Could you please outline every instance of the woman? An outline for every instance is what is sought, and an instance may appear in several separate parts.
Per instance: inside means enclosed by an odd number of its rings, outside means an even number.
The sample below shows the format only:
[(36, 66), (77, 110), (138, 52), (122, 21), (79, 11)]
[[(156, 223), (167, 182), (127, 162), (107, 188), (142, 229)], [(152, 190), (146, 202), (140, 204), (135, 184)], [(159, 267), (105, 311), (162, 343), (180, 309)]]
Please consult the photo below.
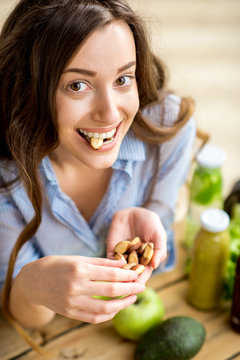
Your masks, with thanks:
[[(162, 63), (151, 52), (143, 23), (123, 0), (21, 0), (12, 12), (3, 27), (0, 39), (0, 73), (1, 79), (0, 128), (1, 180), (2, 189), (0, 201), (0, 270), (2, 289), (2, 308), (7, 317), (16, 325), (16, 321), (26, 327), (42, 326), (52, 320), (56, 312), (72, 318), (93, 323), (109, 320), (120, 310), (128, 306), (136, 300), (136, 294), (143, 291), (147, 280), (165, 259), (167, 252), (165, 228), (168, 234), (168, 259), (165, 269), (173, 265), (174, 249), (170, 228), (173, 218), (178, 189), (184, 181), (190, 162), (191, 149), (195, 133), (195, 126), (192, 117), (192, 101), (186, 97), (181, 100), (165, 90), (165, 73)], [(113, 249), (118, 241), (139, 235), (143, 241), (154, 241), (155, 251), (153, 260), (140, 277), (133, 271), (121, 269), (125, 262), (113, 260)], [(106, 301), (94, 298), (93, 295), (126, 296), (121, 299)]]

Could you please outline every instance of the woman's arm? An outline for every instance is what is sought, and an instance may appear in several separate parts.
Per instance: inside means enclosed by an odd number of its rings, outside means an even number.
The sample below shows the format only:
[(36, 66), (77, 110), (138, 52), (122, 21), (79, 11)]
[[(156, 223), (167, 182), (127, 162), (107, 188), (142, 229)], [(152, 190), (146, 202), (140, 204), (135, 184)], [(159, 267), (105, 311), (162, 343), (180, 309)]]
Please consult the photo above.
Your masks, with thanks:
[(14, 318), (23, 326), (29, 328), (33, 327), (34, 328), (41, 327), (49, 323), (55, 316), (55, 312), (42, 305), (36, 305), (28, 301), (24, 289), (24, 270), (21, 270), (17, 277), (13, 281), (10, 296), (10, 311)]
[[(48, 322), (53, 318), (54, 314), (52, 311), (40, 306), (34, 306), (28, 302), (25, 296), (24, 288), (21, 288), (21, 283), (22, 271), (19, 270), (24, 267), (24, 265), (40, 258), (40, 255), (34, 245), (32, 239), (24, 245), (20, 251), (14, 268), (12, 286), (10, 296), (10, 308), (13, 315), (24, 326), (28, 326), (35, 317), (36, 319), (36, 326), (41, 326)], [(10, 194), (2, 192), (0, 195), (0, 288), (2, 288), (5, 280), (10, 254), (19, 235), (25, 225), (22, 216), (12, 200)], [(0, 300), (2, 297), (2, 290), (1, 295)]]
[[(179, 190), (186, 180), (192, 159), (193, 145), (196, 133), (196, 125), (193, 116), (179, 131), (172, 139), (162, 144), (159, 149), (160, 153), (159, 160), (159, 170), (154, 188), (147, 206), (147, 208), (157, 213), (160, 217), (163, 224), (166, 229), (169, 229), (173, 223), (178, 195)], [(167, 102), (167, 106), (165, 110), (165, 114), (164, 125), (169, 126), (173, 125), (177, 117), (180, 106), (180, 100), (175, 96), (168, 97)]]
[[(97, 323), (109, 320), (120, 310), (128, 306), (136, 300), (136, 294), (144, 290), (144, 286), (135, 282), (137, 275), (134, 271), (120, 269), (124, 263), (111, 260), (76, 256), (51, 256), (41, 257), (34, 246), (34, 242), (30, 240), (22, 247), (19, 253), (14, 271), (14, 279), (10, 293), (10, 312), (19, 323), (27, 327), (37, 327), (45, 325), (53, 318), (56, 312), (67, 317), (92, 323)], [(0, 282), (2, 287), (5, 278), (9, 256), (17, 238), (24, 225), (23, 219), (11, 199), (0, 197)], [(126, 296), (125, 298), (107, 301), (94, 298), (93, 295), (114, 297), (119, 296)]]

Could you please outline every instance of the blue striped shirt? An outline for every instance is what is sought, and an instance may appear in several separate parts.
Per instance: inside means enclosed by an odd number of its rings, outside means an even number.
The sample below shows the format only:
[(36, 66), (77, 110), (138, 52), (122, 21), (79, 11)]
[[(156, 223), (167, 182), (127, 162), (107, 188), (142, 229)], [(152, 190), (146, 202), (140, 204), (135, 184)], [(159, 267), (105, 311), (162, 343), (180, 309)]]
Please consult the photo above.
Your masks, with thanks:
[[(156, 183), (151, 196), (151, 201), (146, 207), (154, 211), (159, 215), (168, 235), (168, 260), (163, 269), (168, 270), (174, 265), (175, 257), (173, 234), (171, 230), (177, 198), (179, 188), (185, 181), (191, 159), (192, 147), (195, 135), (195, 123), (192, 117), (189, 122), (180, 130), (174, 138), (156, 147), (147, 144), (136, 138), (130, 129), (123, 141), (116, 161), (112, 166), (113, 172), (108, 189), (97, 209), (90, 220), (86, 222), (71, 198), (61, 191), (50, 161), (48, 157), (43, 159), (40, 166), (40, 173), (44, 190), (42, 216), (42, 222), (35, 236), (23, 246), (19, 253), (14, 272), (14, 277), (25, 264), (47, 255), (75, 255), (105, 257), (107, 232), (113, 216), (118, 211), (125, 208), (135, 206), (142, 206), (146, 201), (149, 195), (149, 189), (156, 167), (156, 151), (159, 152), (159, 170)], [(0, 194), (0, 287), (3, 285), (10, 253), (20, 232), (35, 214), (21, 182), (9, 192)], [(163, 122), (163, 126), (171, 126), (177, 118), (179, 107), (179, 98), (171, 94), (167, 99)], [(143, 111), (144, 115), (149, 118), (155, 123), (159, 123), (161, 109), (159, 105), (154, 105)], [(11, 179), (12, 174), (17, 174), (13, 164), (7, 171), (0, 167), (0, 178), (4, 181)]]

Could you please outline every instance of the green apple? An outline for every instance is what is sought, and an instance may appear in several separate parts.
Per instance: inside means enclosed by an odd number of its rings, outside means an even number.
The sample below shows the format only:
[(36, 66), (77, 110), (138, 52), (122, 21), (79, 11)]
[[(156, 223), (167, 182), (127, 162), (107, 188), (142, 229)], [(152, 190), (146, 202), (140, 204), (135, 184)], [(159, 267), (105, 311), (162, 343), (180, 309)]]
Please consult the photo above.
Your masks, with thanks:
[(108, 300), (108, 301), (111, 300), (111, 298), (107, 296), (102, 296), (94, 295), (91, 297), (95, 299)]
[(158, 324), (162, 321), (164, 314), (164, 305), (162, 301), (157, 292), (150, 288), (146, 288), (143, 292), (137, 295), (137, 299), (135, 303), (124, 309), (118, 312), (113, 319), (113, 325), (116, 331), (123, 337), (135, 341), (140, 339), (143, 335), (147, 331), (154, 326)]
[(93, 295), (92, 298), (104, 300), (110, 301), (109, 300), (123, 299), (122, 298), (126, 297), (126, 295), (114, 297), (104, 296)]

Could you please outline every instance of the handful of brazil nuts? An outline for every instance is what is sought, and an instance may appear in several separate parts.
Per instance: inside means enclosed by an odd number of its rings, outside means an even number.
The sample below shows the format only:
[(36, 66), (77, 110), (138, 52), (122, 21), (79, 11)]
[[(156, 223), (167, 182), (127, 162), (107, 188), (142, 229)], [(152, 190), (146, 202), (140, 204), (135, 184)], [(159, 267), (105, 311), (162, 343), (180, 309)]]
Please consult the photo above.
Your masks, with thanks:
[(125, 259), (128, 263), (122, 267), (124, 269), (137, 271), (138, 275), (142, 274), (145, 269), (145, 266), (149, 264), (154, 254), (154, 243), (150, 242), (142, 242), (139, 237), (136, 237), (131, 240), (124, 240), (117, 243), (114, 249), (114, 259), (117, 260)]

